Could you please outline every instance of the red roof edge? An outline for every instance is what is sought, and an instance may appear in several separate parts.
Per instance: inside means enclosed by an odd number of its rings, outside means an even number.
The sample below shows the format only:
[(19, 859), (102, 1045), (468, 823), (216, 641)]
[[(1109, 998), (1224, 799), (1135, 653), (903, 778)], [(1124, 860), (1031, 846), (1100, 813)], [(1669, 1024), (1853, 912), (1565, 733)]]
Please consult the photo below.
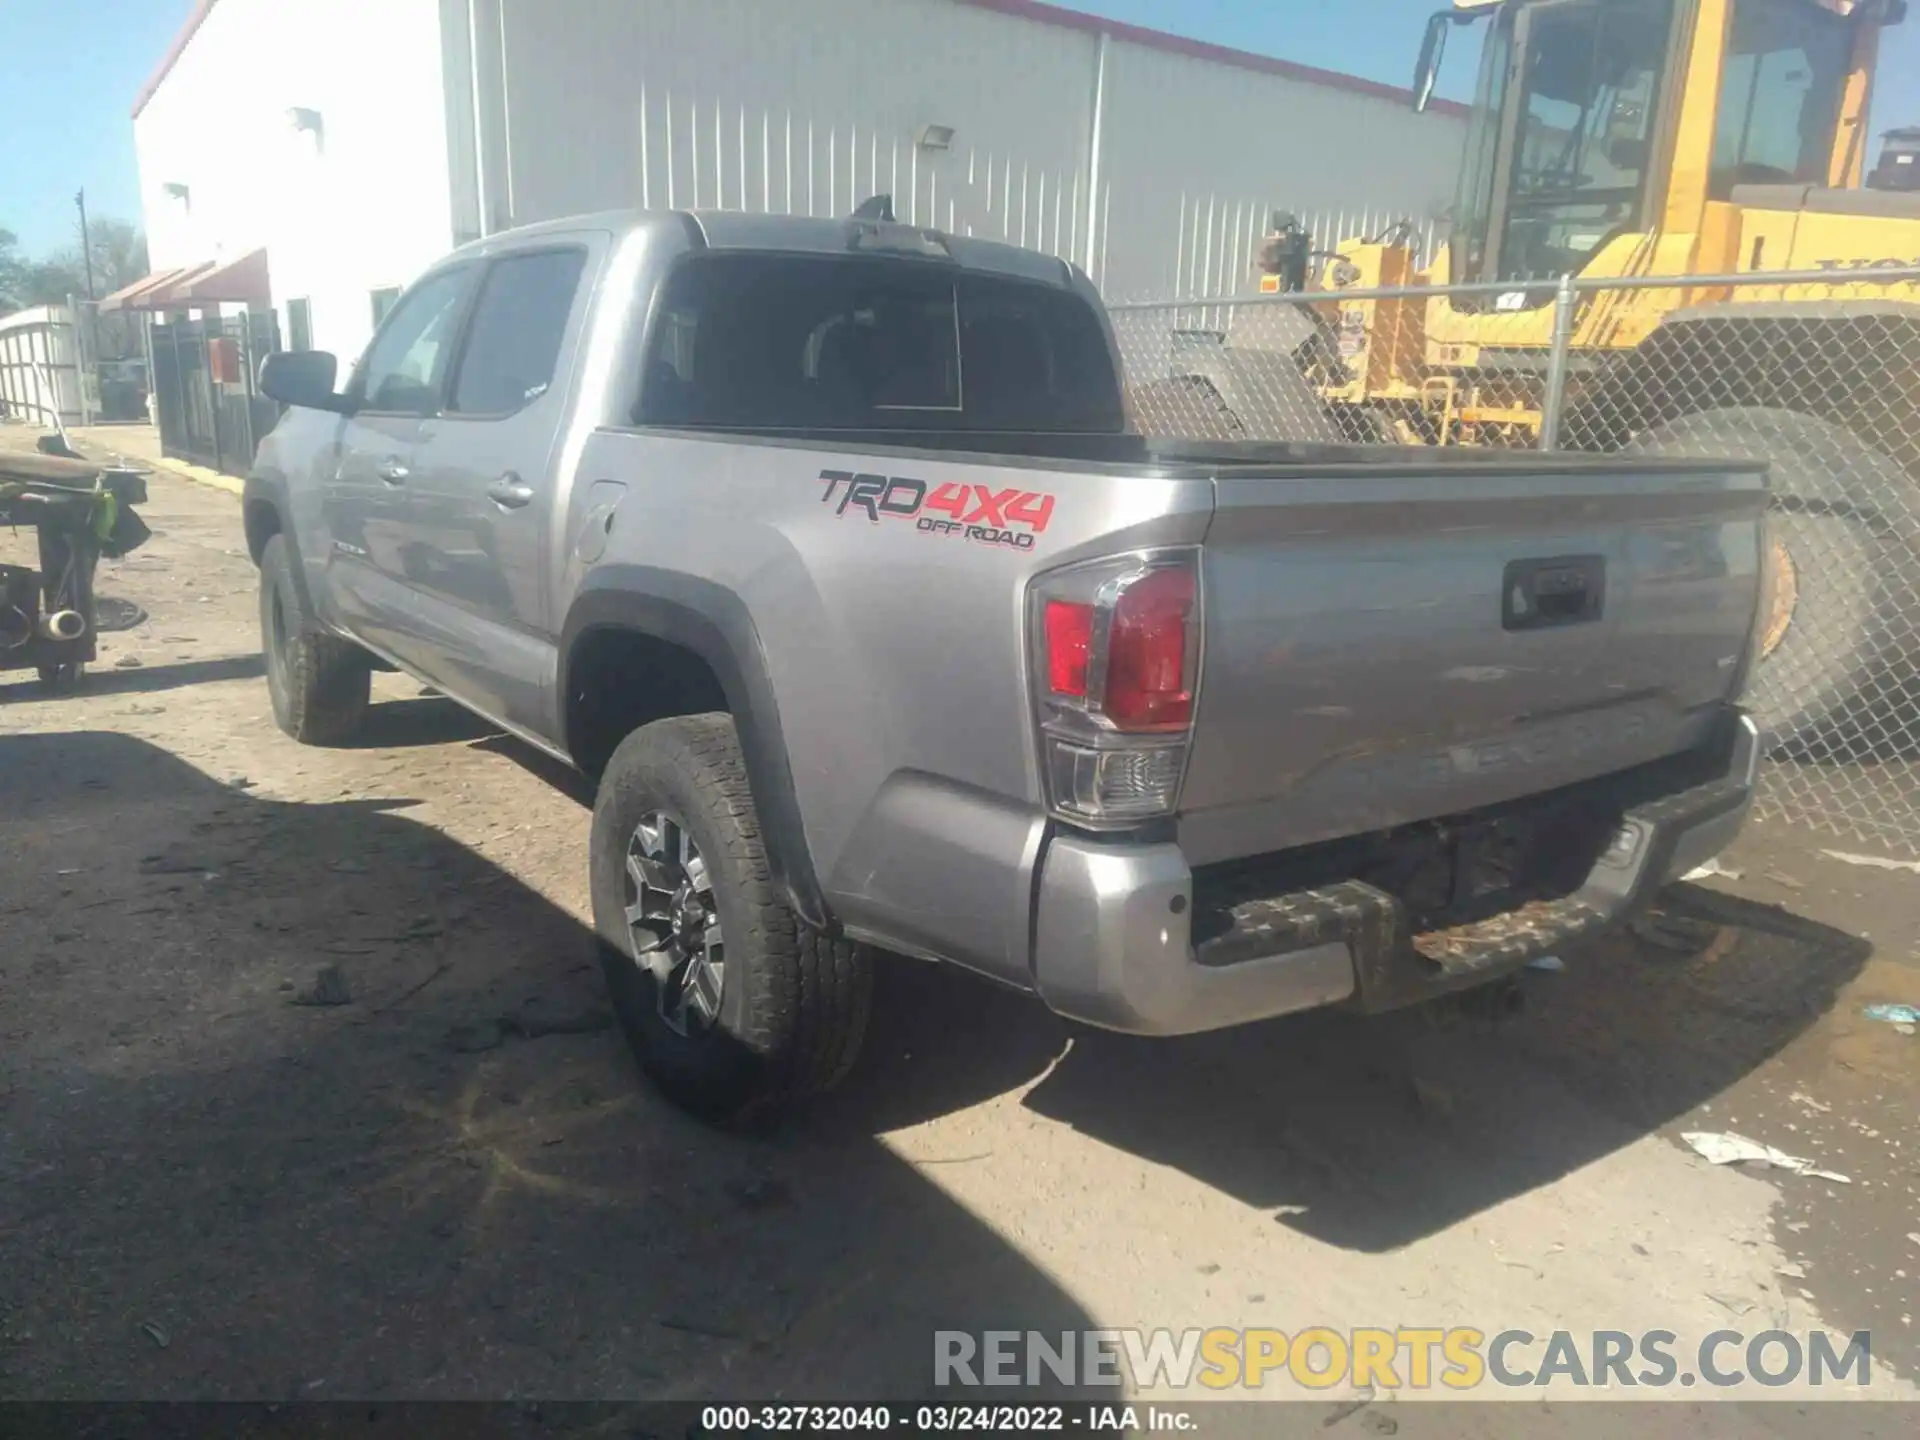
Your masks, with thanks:
[(136, 96), (131, 113), (132, 118), (137, 119), (164, 81), (214, 7), (216, 0), (197, 0), (193, 11), (157, 66)]
[[(1105, 33), (1140, 46), (1325, 86), (1403, 104), (1411, 103), (1409, 90), (1347, 74), (1111, 20), (1038, 0), (957, 0), (974, 7), (1093, 34)], [(216, 0), (197, 0), (193, 12), (136, 98), (131, 114), (136, 120), (162, 84), (216, 4)], [(1431, 112), (1465, 118), (1471, 108), (1458, 102), (1434, 99)]]
[[(1411, 90), (1361, 77), (1112, 20), (1038, 0), (958, 0), (962, 4), (1083, 32), (1108, 35), (1148, 48), (1339, 89), (1410, 106)], [(1471, 115), (1471, 107), (1455, 101), (1436, 99), (1430, 103), (1430, 112), (1463, 118)]]

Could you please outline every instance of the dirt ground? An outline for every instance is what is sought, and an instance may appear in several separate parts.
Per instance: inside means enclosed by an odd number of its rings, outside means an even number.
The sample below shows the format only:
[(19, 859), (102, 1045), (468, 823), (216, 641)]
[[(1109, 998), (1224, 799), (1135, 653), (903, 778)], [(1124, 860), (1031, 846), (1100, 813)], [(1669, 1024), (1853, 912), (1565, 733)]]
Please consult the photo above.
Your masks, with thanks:
[[(911, 1398), (929, 1392), (934, 1329), (1465, 1324), (1487, 1330), (1871, 1330), (1875, 1396), (1909, 1398), (1920, 1369), (1920, 1140), (1920, 1041), (1860, 1015), (1869, 1001), (1920, 1001), (1920, 875), (1824, 857), (1866, 847), (1761, 825), (1723, 860), (1741, 878), (1675, 887), (1659, 924), (1567, 952), (1563, 973), (1529, 972), (1527, 1011), (1498, 1025), (1447, 1011), (1375, 1019), (1314, 1015), (1178, 1042), (1142, 1042), (1068, 1027), (1021, 998), (907, 961), (885, 966), (869, 1051), (846, 1087), (803, 1123), (770, 1138), (715, 1135), (669, 1110), (640, 1082), (604, 1009), (583, 880), (590, 797), (578, 781), (403, 677), (380, 675), (370, 736), (355, 750), (303, 750), (274, 729), (258, 659), (254, 584), (233, 496), (158, 474), (145, 513), (155, 540), (99, 577), (115, 630), (77, 698), (43, 698), (30, 674), (0, 673), (0, 1395), (50, 1398)], [(1682, 1130), (1734, 1130), (1847, 1174), (1852, 1183), (1707, 1165), (1677, 1141)], [(1407, 1435), (1486, 1433), (1457, 1406), (1425, 1423), (1409, 1395), (1375, 1397)], [(1526, 1396), (1529, 1434), (1582, 1407), (1556, 1389), (1553, 1406)], [(1672, 1433), (1716, 1433), (1697, 1405)]]

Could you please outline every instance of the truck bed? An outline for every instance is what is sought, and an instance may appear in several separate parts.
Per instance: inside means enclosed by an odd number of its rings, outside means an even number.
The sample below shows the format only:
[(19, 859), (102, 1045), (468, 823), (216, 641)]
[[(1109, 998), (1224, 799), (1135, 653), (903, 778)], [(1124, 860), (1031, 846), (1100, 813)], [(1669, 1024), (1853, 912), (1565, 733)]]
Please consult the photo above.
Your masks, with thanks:
[[(1738, 693), (1759, 587), (1764, 468), (1735, 462), (1242, 443), (1175, 446), (1115, 435), (629, 429), (599, 432), (584, 453), (584, 474), (674, 477), (669, 484), (630, 487), (609, 555), (629, 564), (692, 568), (738, 590), (753, 610), (788, 734), (807, 737), (792, 772), (808, 841), (829, 904), (861, 930), (1003, 975), (1025, 970), (1023, 931), (997, 918), (1006, 858), (1035, 853), (1044, 816), (1024, 615), (1031, 586), (1067, 565), (1153, 547), (1197, 547), (1204, 630), (1190, 748), (1171, 830), (1189, 865), (1203, 868), (1494, 807), (1699, 748)], [(1045, 530), (1009, 549), (923, 528), (928, 516), (849, 507), (845, 480), (903, 476), (924, 492), (1030, 493), (1049, 502)], [(1505, 614), (1511, 583), (1564, 573), (1590, 586), (1591, 613), (1530, 627)], [(938, 874), (944, 899), (936, 915), (917, 876)]]
[[(1697, 746), (1741, 681), (1761, 580), (1760, 520), (1767, 500), (1762, 462), (1257, 442), (1179, 444), (1119, 435), (861, 431), (648, 432), (742, 449), (809, 481), (816, 472), (795, 451), (816, 453), (822, 473), (905, 473), (935, 484), (1043, 491), (1058, 503), (1042, 543), (1019, 557), (1025, 578), (1079, 557), (1173, 538), (1199, 543), (1203, 554), (1205, 636), (1193, 738), (1178, 816), (1180, 842), (1196, 865), (1275, 851), (1492, 805), (1648, 762)], [(864, 573), (977, 607), (984, 585), (1006, 586), (1008, 559), (918, 544), (909, 525), (888, 524), (859, 550)], [(1583, 613), (1515, 614), (1513, 588), (1543, 583), (1577, 588)]]

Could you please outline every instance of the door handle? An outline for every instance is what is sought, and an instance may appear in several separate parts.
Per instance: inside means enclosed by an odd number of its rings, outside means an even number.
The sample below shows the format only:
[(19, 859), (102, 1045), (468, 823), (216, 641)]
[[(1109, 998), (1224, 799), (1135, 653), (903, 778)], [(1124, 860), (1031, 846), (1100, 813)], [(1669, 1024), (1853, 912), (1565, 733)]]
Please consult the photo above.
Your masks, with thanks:
[(378, 477), (386, 484), (397, 486), (403, 484), (411, 474), (409, 468), (394, 457), (389, 457), (380, 463), (376, 470)]
[(516, 509), (524, 507), (532, 501), (534, 494), (532, 487), (524, 482), (513, 472), (507, 472), (490, 485), (487, 491), (488, 498), (504, 509)]

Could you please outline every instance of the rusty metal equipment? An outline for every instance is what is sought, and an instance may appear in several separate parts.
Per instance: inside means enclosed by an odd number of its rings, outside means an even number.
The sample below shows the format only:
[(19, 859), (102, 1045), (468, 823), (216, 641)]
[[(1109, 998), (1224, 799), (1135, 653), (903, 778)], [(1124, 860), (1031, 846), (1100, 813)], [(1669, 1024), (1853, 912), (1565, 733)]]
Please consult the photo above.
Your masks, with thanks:
[(145, 481), (139, 472), (78, 457), (62, 440), (41, 447), (50, 454), (0, 452), (0, 526), (35, 531), (38, 567), (0, 563), (0, 671), (33, 669), (47, 688), (57, 693), (72, 691), (97, 652), (98, 621), (92, 580), (100, 557), (124, 555), (145, 541), (149, 533), (133, 509), (146, 500)]

